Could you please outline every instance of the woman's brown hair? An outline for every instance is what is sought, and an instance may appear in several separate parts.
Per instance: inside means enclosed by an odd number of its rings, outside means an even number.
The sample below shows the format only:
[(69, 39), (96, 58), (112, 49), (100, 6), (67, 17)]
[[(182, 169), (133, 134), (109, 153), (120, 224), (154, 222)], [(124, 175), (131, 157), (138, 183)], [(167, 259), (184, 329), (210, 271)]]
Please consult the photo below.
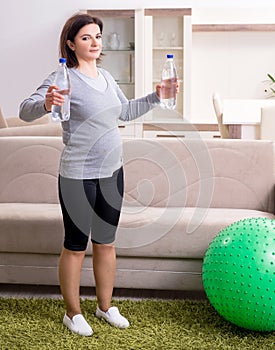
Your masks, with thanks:
[[(67, 66), (70, 68), (78, 66), (78, 62), (74, 51), (70, 49), (67, 43), (68, 39), (69, 41), (74, 42), (75, 37), (81, 28), (86, 25), (94, 23), (98, 25), (102, 34), (103, 28), (103, 24), (101, 20), (97, 17), (93, 17), (87, 14), (76, 14), (68, 19), (65, 24), (62, 30), (60, 37), (59, 49), (61, 57), (66, 58), (67, 62)], [(100, 62), (101, 55), (97, 61)]]

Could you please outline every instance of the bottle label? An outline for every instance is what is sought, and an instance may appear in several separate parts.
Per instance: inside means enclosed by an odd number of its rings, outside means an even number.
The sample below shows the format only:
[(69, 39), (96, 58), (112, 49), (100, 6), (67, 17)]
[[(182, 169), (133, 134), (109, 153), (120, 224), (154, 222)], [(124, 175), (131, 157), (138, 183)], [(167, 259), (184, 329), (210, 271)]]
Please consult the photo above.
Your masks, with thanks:
[(70, 89), (65, 89), (61, 90), (54, 90), (57, 92), (62, 95), (70, 95)]
[(52, 115), (52, 120), (55, 122), (61, 122), (66, 121), (70, 119), (70, 89), (65, 89), (61, 90), (56, 90), (58, 93), (64, 96), (64, 103), (60, 106), (52, 105), (52, 111), (51, 109)]
[(176, 98), (177, 80), (177, 78), (171, 78), (167, 79), (162, 79), (161, 84), (160, 99), (163, 100), (169, 99), (172, 98)]

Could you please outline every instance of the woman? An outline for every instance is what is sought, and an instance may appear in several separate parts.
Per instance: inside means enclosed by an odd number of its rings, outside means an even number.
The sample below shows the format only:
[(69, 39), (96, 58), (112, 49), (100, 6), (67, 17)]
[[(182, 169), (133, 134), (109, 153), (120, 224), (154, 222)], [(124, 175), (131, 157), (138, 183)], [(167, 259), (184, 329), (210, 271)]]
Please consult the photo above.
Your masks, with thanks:
[[(116, 257), (114, 243), (122, 203), (123, 189), (122, 148), (118, 127), (118, 119), (128, 121), (137, 118), (159, 104), (160, 84), (156, 88), (156, 92), (140, 99), (128, 101), (110, 74), (97, 66), (102, 54), (102, 31), (103, 25), (100, 19), (84, 14), (77, 14), (67, 20), (63, 28), (60, 39), (60, 52), (62, 57), (66, 58), (71, 82), (71, 95), (70, 120), (62, 123), (64, 148), (61, 158), (59, 176), (59, 196), (63, 217), (65, 233), (64, 244), (59, 263), (59, 277), (61, 290), (66, 307), (63, 323), (73, 332), (85, 336), (91, 336), (93, 331), (81, 313), (79, 293), (81, 269), (90, 233), (93, 250), (93, 265), (98, 305), (95, 316), (104, 319), (115, 327), (126, 328), (130, 325), (128, 320), (120, 314), (117, 308), (111, 306), (116, 266)], [(51, 111), (52, 105), (61, 106), (64, 100), (63, 96), (56, 91), (58, 87), (53, 85), (54, 73), (52, 73), (32, 95), (20, 104), (20, 118), (26, 121), (34, 120)]]

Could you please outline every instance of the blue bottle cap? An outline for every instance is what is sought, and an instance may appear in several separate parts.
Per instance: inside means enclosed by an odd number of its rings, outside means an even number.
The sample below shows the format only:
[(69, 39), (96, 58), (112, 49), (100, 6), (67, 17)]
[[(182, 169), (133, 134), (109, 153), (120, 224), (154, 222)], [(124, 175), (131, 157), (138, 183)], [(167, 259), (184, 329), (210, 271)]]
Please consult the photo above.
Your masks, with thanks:
[(59, 61), (59, 63), (66, 63), (66, 58), (60, 58)]
[(173, 54), (167, 54), (167, 58), (173, 58)]

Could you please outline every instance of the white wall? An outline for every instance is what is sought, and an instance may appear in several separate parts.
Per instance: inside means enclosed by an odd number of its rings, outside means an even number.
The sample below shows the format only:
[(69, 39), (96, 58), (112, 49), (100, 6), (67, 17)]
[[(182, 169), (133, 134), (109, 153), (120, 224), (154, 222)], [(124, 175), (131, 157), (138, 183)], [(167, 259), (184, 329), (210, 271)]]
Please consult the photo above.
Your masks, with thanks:
[(0, 105), (2, 106), (5, 116), (17, 115), (20, 102), (31, 93), (56, 66), (58, 54), (58, 41), (61, 29), (66, 19), (80, 9), (105, 8), (114, 8), (169, 7), (194, 7), (239, 6), (252, 8), (258, 6), (267, 6), (272, 5), (273, 0), (200, 0), (148, 0), (118, 0), (115, 2), (112, 0), (102, 0), (100, 1), (90, 0), (1, 0), (0, 23), (0, 41), (1, 45), (0, 66)]

